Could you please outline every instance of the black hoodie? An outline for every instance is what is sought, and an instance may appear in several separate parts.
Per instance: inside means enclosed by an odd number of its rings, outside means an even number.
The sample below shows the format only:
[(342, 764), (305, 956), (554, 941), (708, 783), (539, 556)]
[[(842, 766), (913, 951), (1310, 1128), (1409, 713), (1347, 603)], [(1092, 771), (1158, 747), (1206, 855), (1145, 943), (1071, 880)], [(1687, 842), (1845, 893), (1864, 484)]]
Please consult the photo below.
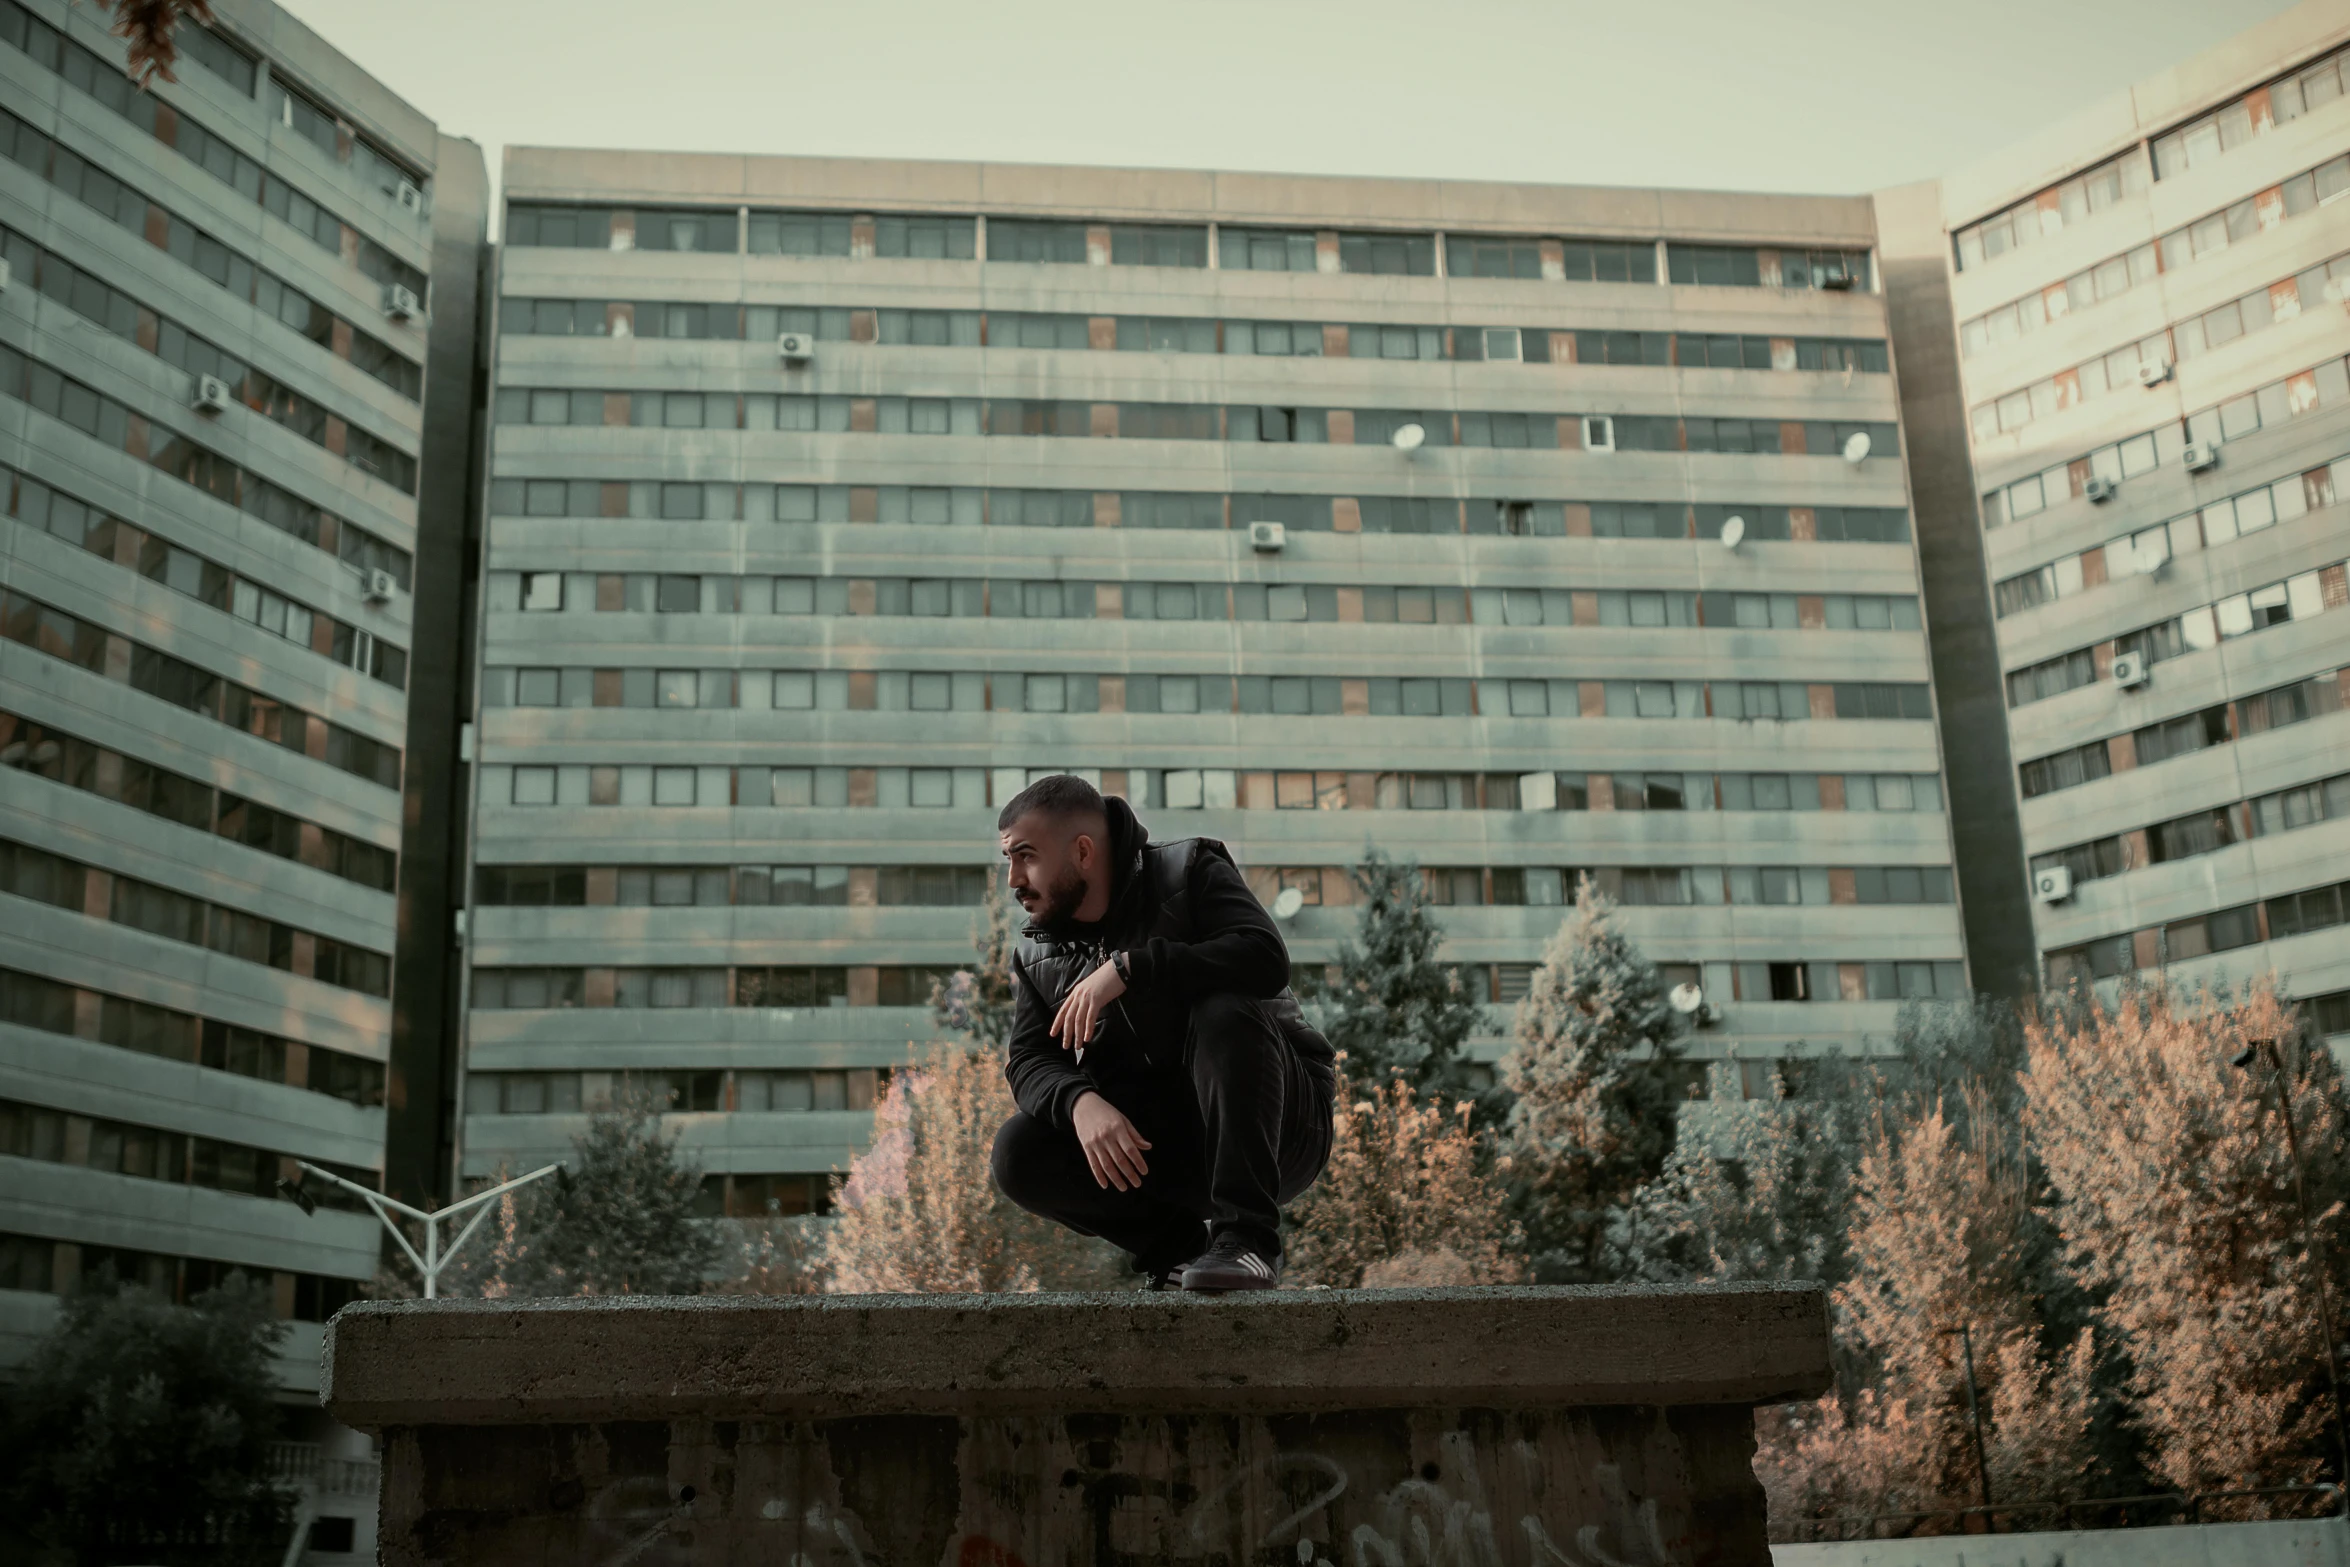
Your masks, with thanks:
[[(1222, 991), (1267, 1000), (1287, 994), (1290, 961), (1281, 935), (1219, 840), (1196, 838), (1155, 845), (1124, 799), (1106, 798), (1112, 887), (1109, 911), (1100, 922), (1055, 930), (1031, 923), (1011, 963), (1017, 1003), (1005, 1070), (1016, 1099), (1029, 1115), (1064, 1126), (1076, 1097), (1088, 1090), (1180, 1070), (1193, 997)], [(1129, 984), (1123, 995), (1105, 1010), (1103, 1024), (1081, 1063), (1047, 1031), (1069, 989), (1118, 952), (1128, 952)], [(1296, 1028), (1319, 1042), (1299, 1017)]]

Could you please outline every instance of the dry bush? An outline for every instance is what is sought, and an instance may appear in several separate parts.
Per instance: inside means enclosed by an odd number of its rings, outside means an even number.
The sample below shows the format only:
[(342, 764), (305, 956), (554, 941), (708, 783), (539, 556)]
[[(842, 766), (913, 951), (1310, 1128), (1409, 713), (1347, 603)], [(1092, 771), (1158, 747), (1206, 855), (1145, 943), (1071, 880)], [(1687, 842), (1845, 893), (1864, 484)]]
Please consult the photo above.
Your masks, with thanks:
[[(1294, 1283), (1352, 1287), (1374, 1284), (1503, 1284), (1524, 1279), (1523, 1239), (1481, 1139), (1470, 1128), (1470, 1105), (1423, 1101), (1399, 1074), (1338, 1106), (1331, 1158), (1318, 1182), (1289, 1209), (1288, 1276)], [(1341, 1076), (1341, 1094), (1352, 1093)]]

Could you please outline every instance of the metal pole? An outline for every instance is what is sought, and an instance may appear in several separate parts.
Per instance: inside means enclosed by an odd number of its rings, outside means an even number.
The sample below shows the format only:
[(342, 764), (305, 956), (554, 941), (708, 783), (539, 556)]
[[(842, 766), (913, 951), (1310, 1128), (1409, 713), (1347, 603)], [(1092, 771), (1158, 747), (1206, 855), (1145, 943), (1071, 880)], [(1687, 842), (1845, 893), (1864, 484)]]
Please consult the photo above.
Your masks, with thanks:
[(2338, 1362), (2339, 1347), (2330, 1305), (2330, 1266), (2311, 1219), (2301, 1154), (2281, 1050), (2274, 1039), (2254, 1042), (2270, 1065), (2286, 1134), (2293, 1173), (2302, 1240), (2314, 1271), (2323, 1343), (2320, 1347), (2333, 1406), (2339, 1480), (2350, 1483), (2350, 1420), (2346, 1420)]

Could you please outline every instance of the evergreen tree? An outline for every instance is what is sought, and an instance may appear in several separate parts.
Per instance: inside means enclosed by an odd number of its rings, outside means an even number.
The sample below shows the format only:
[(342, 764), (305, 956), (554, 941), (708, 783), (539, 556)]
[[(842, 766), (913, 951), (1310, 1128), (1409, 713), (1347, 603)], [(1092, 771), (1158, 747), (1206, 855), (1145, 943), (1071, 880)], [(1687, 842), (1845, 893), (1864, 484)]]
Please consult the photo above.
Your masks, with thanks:
[(1747, 1101), (1738, 1064), (1718, 1061), (1709, 1068), (1709, 1098), (1680, 1104), (1672, 1149), (1658, 1177), (1638, 1187), (1610, 1224), (1607, 1253), (1612, 1276), (1662, 1283), (1761, 1280), (1841, 1281), (1847, 1268), (1845, 1233), (1855, 1130), (1848, 1107), (1831, 1097), (1791, 1098), (1781, 1071), (1773, 1071), (1773, 1100)]
[(694, 1214), (703, 1175), (697, 1163), (678, 1159), (674, 1138), (661, 1135), (658, 1103), (633, 1087), (619, 1092), (591, 1114), (589, 1125), (573, 1142), (573, 1160), (562, 1174), (517, 1192), (520, 1202), (517, 1293), (573, 1295), (698, 1293), (725, 1249), (713, 1223)]
[(1359, 1089), (1376, 1093), (1396, 1071), (1422, 1092), (1466, 1095), (1458, 1050), (1479, 1021), (1480, 1010), (1452, 969), (1436, 960), (1444, 929), (1431, 912), (1424, 882), (1416, 861), (1394, 862), (1377, 848), (1368, 848), (1352, 872), (1359, 910), (1356, 938), (1340, 947), (1337, 982), (1318, 999), (1313, 1013), (1318, 1027), (1348, 1061), (1350, 1076)]
[(1292, 1281), (1308, 1286), (1511, 1284), (1524, 1278), (1522, 1236), (1509, 1218), (1484, 1137), (1470, 1126), (1470, 1105), (1420, 1098), (1398, 1074), (1385, 1084), (1360, 1093), (1342, 1081), (1331, 1158), (1318, 1180), (1289, 1210), (1288, 1260)]
[(1029, 1291), (1110, 1287), (1120, 1270), (1111, 1249), (1020, 1209), (995, 1187), (989, 1170), (993, 1138), (1015, 1108), (998, 1053), (948, 1045), (896, 1072), (876, 1109), (874, 1144), (852, 1162), (822, 1247), (827, 1288), (838, 1293)]
[(998, 887), (985, 903), (984, 922), (973, 931), (978, 963), (932, 983), (930, 1003), (934, 1024), (944, 1033), (961, 1035), (985, 1052), (1001, 1054), (1007, 1047), (1017, 1004), (1010, 961), (1019, 943), (1023, 918)]
[(34, 1561), (45, 1547), (82, 1562), (141, 1561), (275, 1562), (283, 1548), (289, 1499), (267, 1483), (268, 1445), (279, 1429), (272, 1360), (286, 1329), (274, 1316), (267, 1287), (239, 1277), (179, 1307), (141, 1288), (92, 1287), (64, 1298), (55, 1324), (19, 1372), (0, 1406), (0, 1558)]
[(1586, 876), (1578, 886), (1575, 908), (1552, 939), (1517, 1011), (1514, 1044), (1502, 1062), (1504, 1083), (1513, 1096), (1504, 1140), (1513, 1199), (1532, 1251), (1537, 1278), (1547, 1283), (1602, 1279), (1604, 1244), (1611, 1215), (1644, 1182), (1658, 1175), (1672, 1146), (1676, 1096), (1670, 1063), (1680, 1034), (1680, 1016), (1670, 1008), (1662, 978), (1616, 927), (1611, 903)]

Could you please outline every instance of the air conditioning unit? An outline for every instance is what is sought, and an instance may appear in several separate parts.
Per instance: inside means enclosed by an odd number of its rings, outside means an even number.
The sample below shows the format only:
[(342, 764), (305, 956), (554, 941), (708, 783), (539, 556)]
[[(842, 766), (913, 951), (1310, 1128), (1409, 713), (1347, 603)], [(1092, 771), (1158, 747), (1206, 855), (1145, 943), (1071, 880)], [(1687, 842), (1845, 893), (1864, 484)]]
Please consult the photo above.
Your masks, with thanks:
[(0, 292), (6, 292), (12, 280), (12, 268), (10, 262), (4, 258), (0, 258)]
[(388, 603), (393, 599), (397, 586), (393, 572), (383, 568), (372, 568), (367, 572), (366, 587), (366, 598), (373, 603)]
[(2084, 486), (2084, 493), (2087, 499), (2094, 503), (2103, 503), (2108, 501), (2118, 492), (2118, 483), (2112, 479), (2100, 476), (2094, 476), (2087, 479)]
[(2138, 653), (2123, 653), (2115, 655), (2111, 667), (2111, 677), (2118, 686), (2125, 689), (2132, 689), (2145, 685), (2150, 677), (2145, 655)]
[(1615, 449), (1612, 416), (1584, 416), (1582, 420), (1584, 450), (1599, 452), (1611, 452)]
[(231, 389), (227, 381), (217, 375), (203, 374), (196, 377), (191, 406), (199, 413), (218, 414), (227, 410), (232, 404)]
[(395, 188), (395, 202), (401, 209), (412, 214), (421, 215), (424, 207), (423, 192), (412, 182), (402, 179)]
[(396, 320), (406, 321), (414, 319), (422, 313), (421, 303), (416, 293), (405, 285), (393, 284), (385, 287), (383, 298), (383, 308), (386, 315)]
[(1851, 291), (1857, 286), (1857, 278), (1847, 273), (1830, 273), (1818, 277), (1817, 286), (1822, 289), (1833, 291)]
[(2136, 378), (2141, 387), (2152, 388), (2169, 381), (2173, 367), (2167, 362), (2159, 360), (2141, 362), (2136, 369)]
[(2043, 904), (2061, 903), (2071, 897), (2072, 879), (2070, 869), (2060, 866), (2043, 868), (2033, 874), (2033, 894), (2036, 902)]
[(812, 358), (814, 345), (813, 334), (798, 332), (787, 332), (780, 335), (778, 341), (779, 356), (787, 364), (805, 364)]
[(2208, 471), (2219, 464), (2219, 443), (2199, 442), (2190, 444), (2185, 448), (2182, 459), (2184, 467), (2190, 472)]
[(1272, 521), (1254, 521), (1248, 524), (1249, 540), (1252, 549), (1266, 553), (1279, 552), (1285, 548), (1286, 532), (1284, 523)]

